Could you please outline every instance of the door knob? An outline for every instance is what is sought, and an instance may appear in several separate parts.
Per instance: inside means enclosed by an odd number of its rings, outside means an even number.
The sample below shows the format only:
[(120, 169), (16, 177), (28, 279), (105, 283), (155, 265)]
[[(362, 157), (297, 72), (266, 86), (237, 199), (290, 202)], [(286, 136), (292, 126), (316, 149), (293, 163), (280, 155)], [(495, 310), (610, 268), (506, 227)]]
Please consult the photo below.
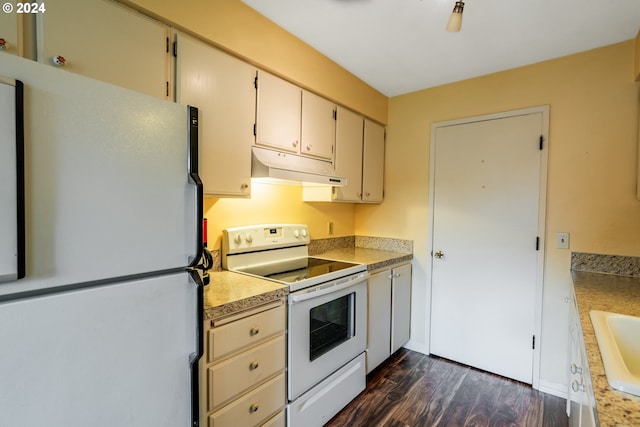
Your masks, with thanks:
[(435, 252), (434, 255), (437, 259), (440, 259), (444, 257), (444, 252), (440, 250), (439, 250)]

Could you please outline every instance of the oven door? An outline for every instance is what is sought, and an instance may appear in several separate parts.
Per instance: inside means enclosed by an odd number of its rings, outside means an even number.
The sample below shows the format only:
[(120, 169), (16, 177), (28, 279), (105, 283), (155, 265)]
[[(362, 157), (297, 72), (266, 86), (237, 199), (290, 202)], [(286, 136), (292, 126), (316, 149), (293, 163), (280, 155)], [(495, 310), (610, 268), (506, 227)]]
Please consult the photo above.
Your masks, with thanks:
[(367, 294), (366, 282), (368, 273), (360, 273), (348, 277), (289, 294), (288, 341), (288, 399), (292, 401), (366, 350)]

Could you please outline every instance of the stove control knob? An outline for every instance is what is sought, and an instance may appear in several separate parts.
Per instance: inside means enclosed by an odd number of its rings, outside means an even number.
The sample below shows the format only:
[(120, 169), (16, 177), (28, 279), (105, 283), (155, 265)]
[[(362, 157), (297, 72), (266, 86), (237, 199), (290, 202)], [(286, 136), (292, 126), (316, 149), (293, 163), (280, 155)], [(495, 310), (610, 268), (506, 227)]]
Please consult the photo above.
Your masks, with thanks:
[(242, 240), (241, 235), (242, 234), (236, 234), (234, 238), (234, 242), (237, 244), (240, 244)]
[(307, 234), (307, 229), (305, 228), (303, 228), (301, 232), (302, 233), (302, 237), (305, 238), (306, 238), (308, 233)]
[(247, 234), (245, 238), (245, 239), (247, 243), (251, 243), (253, 240), (253, 236), (251, 234)]
[(299, 238), (300, 237), (300, 233), (298, 229), (295, 229), (293, 232), (293, 234), (295, 238)]

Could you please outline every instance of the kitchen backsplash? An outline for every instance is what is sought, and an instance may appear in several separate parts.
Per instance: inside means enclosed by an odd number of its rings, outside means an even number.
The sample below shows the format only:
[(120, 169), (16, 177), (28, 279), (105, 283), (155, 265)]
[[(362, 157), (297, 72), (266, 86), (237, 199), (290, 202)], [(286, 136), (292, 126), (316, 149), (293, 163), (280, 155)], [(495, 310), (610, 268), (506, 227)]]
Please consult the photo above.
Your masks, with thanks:
[(400, 239), (376, 237), (364, 236), (350, 236), (343, 237), (319, 239), (311, 240), (309, 247), (309, 254), (313, 256), (332, 250), (353, 247), (411, 253), (413, 253), (413, 241)]
[[(314, 256), (332, 250), (353, 247), (401, 252), (409, 253), (413, 253), (413, 241), (400, 239), (365, 236), (348, 236), (344, 237), (317, 239), (311, 240), (309, 246), (309, 255)], [(222, 269), (221, 264), (221, 250), (210, 250), (213, 260), (213, 266), (212, 271), (219, 271)]]
[(575, 271), (581, 271), (629, 276), (640, 276), (640, 257), (610, 255), (572, 252), (571, 257), (571, 269)]

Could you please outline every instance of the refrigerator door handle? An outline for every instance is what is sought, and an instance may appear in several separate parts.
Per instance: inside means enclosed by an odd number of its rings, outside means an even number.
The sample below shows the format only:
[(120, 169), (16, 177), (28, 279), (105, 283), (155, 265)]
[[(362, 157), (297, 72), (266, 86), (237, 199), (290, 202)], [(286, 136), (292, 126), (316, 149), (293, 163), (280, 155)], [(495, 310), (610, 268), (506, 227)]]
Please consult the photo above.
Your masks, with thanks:
[(199, 115), (198, 108), (193, 106), (188, 106), (189, 130), (188, 166), (190, 181), (195, 185), (196, 193), (196, 241), (195, 256), (191, 262), (190, 267), (196, 266), (203, 256), (203, 232), (202, 227), (204, 215), (203, 212), (203, 184), (199, 174), (199, 152), (198, 135)]
[(0, 178), (0, 199), (7, 200), (10, 206), (3, 206), (0, 210), (0, 232), (3, 236), (3, 241), (0, 241), (0, 282), (12, 281), (24, 278), (26, 273), (25, 226), (24, 133), (24, 84), (19, 80), (0, 76), (0, 141)]
[(198, 427), (200, 414), (199, 401), (199, 361), (203, 355), (204, 346), (203, 325), (204, 300), (203, 293), (203, 284), (197, 271), (195, 270), (188, 270), (191, 278), (196, 287), (197, 297), (197, 311), (196, 320), (197, 348), (196, 353), (191, 354), (190, 359), (191, 385), (191, 395), (192, 427)]

